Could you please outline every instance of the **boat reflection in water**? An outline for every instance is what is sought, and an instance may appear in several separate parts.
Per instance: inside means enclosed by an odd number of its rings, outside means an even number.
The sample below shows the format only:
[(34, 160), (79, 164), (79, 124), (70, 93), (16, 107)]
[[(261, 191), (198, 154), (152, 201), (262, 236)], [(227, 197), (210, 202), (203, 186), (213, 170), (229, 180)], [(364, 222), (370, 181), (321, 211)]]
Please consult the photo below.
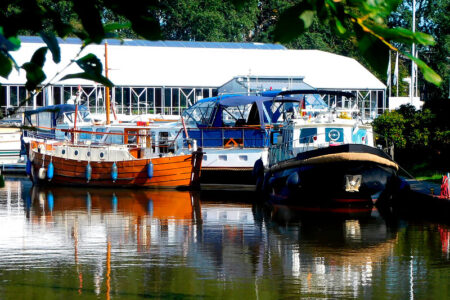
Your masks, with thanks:
[[(52, 217), (59, 212), (83, 212), (91, 214), (118, 214), (124, 216), (130, 216), (135, 218), (152, 217), (157, 219), (186, 220), (195, 218), (195, 212), (193, 208), (194, 202), (193, 196), (188, 192), (181, 192), (173, 190), (164, 190), (154, 191), (138, 189), (102, 189), (90, 188), (76, 189), (64, 187), (47, 187), (33, 186), (31, 193), (32, 204), (34, 207), (35, 217), (39, 218), (44, 215)], [(38, 205), (40, 209), (36, 209)]]
[[(140, 297), (173, 298), (197, 298), (201, 297), (222, 298), (284, 298), (288, 297), (335, 298), (385, 298), (391, 296), (403, 299), (409, 297), (412, 288), (418, 298), (425, 297), (428, 289), (409, 282), (426, 282), (427, 278), (438, 276), (432, 264), (426, 264), (423, 260), (432, 253), (435, 260), (445, 260), (440, 242), (422, 254), (421, 247), (410, 249), (404, 246), (409, 237), (408, 227), (398, 229), (390, 226), (377, 215), (376, 209), (353, 215), (316, 212), (311, 219), (310, 212), (302, 213), (288, 207), (276, 208), (253, 204), (252, 194), (175, 191), (163, 191), (55, 188), (32, 188), (22, 189), (7, 181), (8, 194), (0, 188), (0, 222), (7, 225), (0, 229), (0, 251), (5, 254), (0, 257), (0, 280), (16, 280), (16, 286), (39, 286), (39, 289), (29, 289), (31, 298), (40, 299), (43, 290), (72, 299), (78, 294), (104, 298), (136, 298)], [(10, 284), (1, 291), (6, 297), (15, 295), (14, 284)], [(439, 230), (426, 232), (426, 239), (439, 238)], [(412, 259), (411, 250), (417, 253)]]
[[(360, 207), (322, 207), (278, 205), (272, 205), (256, 208), (255, 212), (262, 223), (273, 228), (272, 237), (275, 237), (282, 246), (272, 248), (272, 252), (279, 251), (278, 255), (283, 258), (283, 268), (297, 278), (303, 291), (303, 295), (324, 295), (361, 297), (365, 293), (364, 288), (372, 285), (377, 266), (393, 254), (394, 248), (397, 242), (397, 229), (389, 226), (378, 214), (376, 209)], [(337, 285), (341, 291), (336, 290)], [(343, 288), (346, 292), (342, 293)]]

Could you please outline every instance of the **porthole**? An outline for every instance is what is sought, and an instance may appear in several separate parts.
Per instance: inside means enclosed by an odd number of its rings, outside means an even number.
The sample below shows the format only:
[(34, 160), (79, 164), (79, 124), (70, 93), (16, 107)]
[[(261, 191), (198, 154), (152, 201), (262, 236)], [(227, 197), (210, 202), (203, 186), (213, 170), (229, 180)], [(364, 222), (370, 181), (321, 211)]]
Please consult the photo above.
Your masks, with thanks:
[(90, 157), (91, 154), (89, 150), (86, 154), (87, 157)]
[(65, 149), (62, 149), (61, 153), (63, 154), (61, 155), (65, 155), (66, 151)]
[(104, 153), (102, 152), (100, 152), (99, 156), (101, 157), (99, 158), (104, 158)]
[(79, 152), (78, 150), (75, 150), (74, 153), (75, 156), (78, 156)]

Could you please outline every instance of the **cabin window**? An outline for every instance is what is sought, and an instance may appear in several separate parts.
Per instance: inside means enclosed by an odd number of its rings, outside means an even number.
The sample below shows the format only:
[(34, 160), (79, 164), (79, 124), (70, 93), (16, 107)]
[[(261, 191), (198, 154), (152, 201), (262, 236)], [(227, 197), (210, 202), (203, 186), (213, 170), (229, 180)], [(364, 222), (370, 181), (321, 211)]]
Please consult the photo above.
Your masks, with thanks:
[(325, 141), (328, 142), (333, 142), (340, 143), (344, 142), (344, 133), (343, 128), (325, 128)]
[[(99, 128), (95, 130), (97, 131), (95, 132), (105, 132), (105, 128)], [(95, 137), (97, 138), (95, 139), (103, 139), (101, 138), (105, 135), (101, 134), (97, 134)]]
[(317, 141), (317, 128), (302, 128), (300, 132), (300, 143), (313, 143), (316, 139)]
[(117, 131), (111, 131), (112, 134), (108, 135), (108, 136), (106, 139), (106, 143), (109, 144), (123, 144), (123, 132)]
[(103, 152), (100, 152), (99, 156), (102, 160), (103, 159), (105, 155), (104, 154)]
[[(90, 140), (91, 138), (91, 134), (89, 133), (81, 132), (80, 135), (80, 139), (85, 140)], [(85, 127), (80, 129), (83, 131), (89, 131), (87, 132), (91, 131), (91, 128), (90, 127)]]
[(138, 131), (130, 131), (126, 132), (127, 134), (127, 144), (137, 144), (137, 139)]
[(78, 150), (75, 150), (74, 153), (75, 156), (78, 156), (79, 152)]
[(39, 130), (43, 130), (46, 131), (51, 130), (52, 126), (52, 113), (50, 112), (42, 112), (38, 114), (38, 122)]
[(65, 155), (66, 151), (65, 149), (62, 149), (61, 153), (63, 154), (61, 155)]
[(223, 112), (222, 116), (223, 126), (229, 127), (240, 127), (246, 125), (247, 125), (247, 120), (252, 104), (247, 104), (249, 105), (246, 105), (223, 107)]

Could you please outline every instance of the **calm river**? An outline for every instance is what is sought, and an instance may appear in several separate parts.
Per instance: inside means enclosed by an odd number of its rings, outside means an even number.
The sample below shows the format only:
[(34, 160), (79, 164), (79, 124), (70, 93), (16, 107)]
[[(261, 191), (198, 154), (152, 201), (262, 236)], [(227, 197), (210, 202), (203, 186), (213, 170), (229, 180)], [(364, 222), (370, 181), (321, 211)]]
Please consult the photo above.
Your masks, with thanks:
[(206, 192), (79, 189), (71, 188), (35, 188), (27, 179), (8, 177), (4, 188), (0, 188), (0, 299), (105, 299), (184, 298), (276, 299), (287, 298), (426, 299), (450, 299), (450, 225), (382, 217), (376, 209), (338, 215), (296, 211), (281, 207), (273, 209), (253, 204), (254, 194), (241, 192)]

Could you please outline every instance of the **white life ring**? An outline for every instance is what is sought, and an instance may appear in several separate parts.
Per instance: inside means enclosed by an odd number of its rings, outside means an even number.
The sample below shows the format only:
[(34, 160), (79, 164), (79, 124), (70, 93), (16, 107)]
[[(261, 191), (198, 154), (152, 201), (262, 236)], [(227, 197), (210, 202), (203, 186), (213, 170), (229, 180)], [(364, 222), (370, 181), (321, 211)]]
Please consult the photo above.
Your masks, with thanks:
[(335, 141), (339, 140), (341, 134), (340, 133), (337, 129), (333, 129), (329, 131), (328, 136), (331, 139), (329, 140)]

